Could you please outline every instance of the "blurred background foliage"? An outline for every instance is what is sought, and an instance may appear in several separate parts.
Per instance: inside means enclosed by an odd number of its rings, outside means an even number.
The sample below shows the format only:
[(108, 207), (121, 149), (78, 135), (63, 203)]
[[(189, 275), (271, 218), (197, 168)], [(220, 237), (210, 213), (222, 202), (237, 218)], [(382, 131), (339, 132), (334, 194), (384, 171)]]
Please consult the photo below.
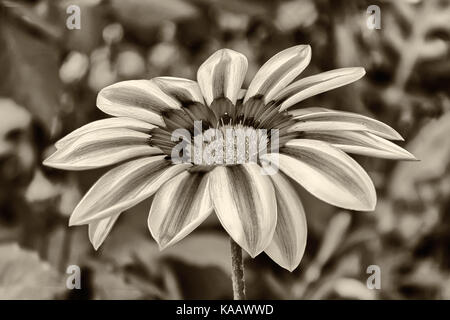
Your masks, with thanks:
[[(326, 205), (301, 190), (309, 224), (307, 250), (299, 268), (291, 274), (277, 266), (264, 254), (246, 261), (248, 298), (301, 299), (450, 299), (450, 92), (450, 1), (430, 0), (425, 1), (261, 0), (108, 0), (48, 0), (18, 1), (0, 0), (0, 236), (0, 298), (85, 299), (163, 299), (232, 298), (228, 240), (215, 218), (211, 218), (185, 240), (160, 253), (145, 224), (151, 199), (123, 214), (100, 250), (96, 253), (89, 244), (86, 227), (67, 228), (68, 217), (81, 196), (104, 170), (77, 173), (49, 170), (40, 163), (53, 150), (52, 143), (82, 124), (105, 117), (95, 107), (96, 94), (102, 88), (117, 81), (168, 75), (195, 79), (197, 68), (206, 57), (219, 48), (228, 47), (244, 53), (249, 59), (248, 83), (261, 64), (278, 51), (293, 45), (307, 43), (312, 45), (313, 59), (304, 76), (339, 67), (364, 66), (368, 74), (358, 83), (306, 100), (303, 106), (323, 106), (370, 115), (395, 127), (407, 139), (403, 145), (420, 159), (420, 163), (358, 158), (374, 180), (378, 193), (378, 204), (375, 213), (346, 212)], [(66, 267), (73, 264), (82, 267), (82, 290), (70, 290), (65, 287)], [(81, 7), (81, 30), (66, 29), (67, 7), (74, 4)], [(368, 290), (366, 267), (376, 264), (381, 267), (381, 290)], [(367, 26), (367, 7), (373, 3), (381, 7), (381, 30), (370, 30)]]

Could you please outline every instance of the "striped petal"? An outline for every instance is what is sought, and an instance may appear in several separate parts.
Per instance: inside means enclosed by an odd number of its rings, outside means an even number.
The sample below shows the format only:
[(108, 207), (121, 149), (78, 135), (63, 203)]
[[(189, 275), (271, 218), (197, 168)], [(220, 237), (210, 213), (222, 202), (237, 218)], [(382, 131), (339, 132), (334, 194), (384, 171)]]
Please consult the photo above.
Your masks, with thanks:
[(151, 80), (166, 94), (173, 98), (182, 103), (187, 103), (196, 102), (204, 104), (204, 100), (201, 92), (197, 82), (188, 79), (173, 77), (158, 77)]
[(244, 102), (255, 96), (264, 95), (265, 103), (269, 102), (283, 89), (290, 83), (306, 68), (310, 61), (311, 57), (311, 47), (308, 45), (298, 45), (282, 51), (275, 55), (264, 64), (255, 75), (247, 91)]
[(99, 248), (106, 238), (119, 217), (121, 213), (117, 213), (112, 216), (91, 222), (88, 227), (88, 231), (89, 239), (95, 250)]
[(161, 126), (164, 125), (160, 113), (165, 111), (182, 108), (180, 102), (165, 94), (155, 83), (150, 80), (131, 80), (120, 82), (109, 86), (101, 90), (97, 97), (97, 107), (104, 112), (113, 116), (128, 117), (141, 120)]
[(247, 90), (245, 89), (240, 89), (237, 97), (237, 100), (243, 100), (245, 97)]
[(298, 266), (303, 256), (305, 250), (307, 237), (307, 229), (305, 213), (300, 199), (291, 184), (280, 172), (270, 176), (272, 180), (277, 200), (277, 223), (272, 242), (265, 251), (276, 263), (287, 270), (292, 271)]
[(364, 68), (357, 67), (355, 68), (344, 68), (332, 70), (298, 80), (282, 90), (275, 98), (275, 101), (281, 102), (280, 111), (287, 109), (299, 102), (310, 97), (351, 83), (358, 80), (364, 76), (365, 72)]
[(71, 170), (83, 170), (97, 168), (114, 164), (126, 160), (142, 156), (148, 156), (162, 153), (160, 149), (156, 147), (152, 147), (148, 144), (150, 136), (144, 133), (124, 128), (112, 128), (108, 129), (103, 129), (89, 132), (81, 136), (65, 146), (59, 149), (44, 161), (44, 165), (60, 169)]
[(389, 126), (377, 120), (355, 113), (348, 112), (327, 110), (327, 111), (308, 112), (307, 114), (294, 115), (293, 119), (298, 121), (293, 126), (289, 128), (289, 132), (308, 131), (366, 131), (390, 140), (403, 140), (402, 136), (399, 133)]
[(290, 115), (295, 119), (307, 114), (312, 113), (320, 112), (331, 111), (331, 110), (326, 108), (320, 107), (310, 107), (306, 108), (295, 109), (287, 111), (287, 113)]
[(233, 166), (219, 166), (210, 172), (210, 187), (211, 197), (215, 211), (222, 225), (232, 238), (245, 250), (253, 257), (265, 250), (272, 240), (276, 225), (277, 213), (276, 200), (273, 186), (269, 177), (262, 174), (261, 167), (253, 163), (248, 163), (243, 165)]
[(207, 218), (212, 211), (212, 206), (210, 198), (208, 183), (208, 175), (203, 172), (190, 173), (188, 172), (183, 172), (165, 183), (155, 196), (148, 218), (148, 226), (153, 237), (157, 242), (161, 250), (178, 242), (191, 232)]
[(224, 97), (229, 99), (234, 104), (235, 104), (247, 71), (248, 65), (246, 57), (240, 53), (229, 49), (222, 49), (217, 51), (213, 54), (198, 68), (197, 79), (203, 95), (208, 105), (211, 105), (214, 99)]
[(90, 223), (97, 220), (113, 216), (130, 208), (154, 194), (164, 183), (176, 175), (186, 170), (192, 165), (186, 164), (172, 165), (170, 161), (163, 158), (166, 156), (156, 156), (137, 159), (123, 164), (111, 170), (102, 176), (91, 188), (76, 207), (70, 218), (69, 225), (80, 225)]
[(55, 143), (55, 147), (58, 149), (62, 148), (81, 136), (89, 132), (102, 129), (120, 128), (124, 128), (134, 130), (145, 133), (149, 133), (151, 129), (155, 128), (155, 126), (149, 123), (135, 119), (123, 117), (111, 118), (94, 121), (87, 124), (73, 131)]
[(336, 206), (352, 210), (366, 211), (370, 211), (374, 209), (376, 204), (376, 194), (374, 186), (369, 176), (358, 163), (342, 151), (324, 142), (320, 141), (304, 139), (299, 139), (288, 142), (279, 155), (271, 154), (266, 155), (270, 161), (272, 157), (278, 156), (279, 167), (282, 171), (300, 184), (308, 191), (321, 200)]
[(366, 132), (338, 131), (323, 132), (306, 132), (302, 134), (302, 138), (324, 141), (344, 151), (344, 152), (369, 156), (381, 158), (401, 160), (416, 160), (416, 158), (409, 152), (397, 145), (385, 139), (370, 133)]

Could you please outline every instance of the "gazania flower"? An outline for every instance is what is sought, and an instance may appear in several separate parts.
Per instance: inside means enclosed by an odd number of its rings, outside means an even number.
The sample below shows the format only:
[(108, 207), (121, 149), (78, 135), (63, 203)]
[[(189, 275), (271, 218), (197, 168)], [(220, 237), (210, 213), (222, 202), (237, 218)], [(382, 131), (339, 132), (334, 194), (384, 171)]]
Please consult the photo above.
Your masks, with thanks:
[[(364, 68), (344, 68), (326, 72), (294, 81), (307, 66), (311, 57), (311, 48), (306, 45), (299, 45), (280, 52), (267, 61), (256, 74), (246, 91), (241, 89), (247, 70), (247, 59), (240, 53), (227, 49), (217, 51), (200, 66), (197, 76), (197, 82), (181, 78), (159, 77), (149, 80), (136, 80), (120, 82), (105, 88), (98, 94), (97, 105), (103, 112), (116, 117), (92, 122), (74, 131), (56, 143), (57, 151), (44, 162), (47, 166), (69, 170), (84, 170), (113, 165), (118, 165), (102, 176), (87, 193), (75, 209), (70, 219), (70, 225), (89, 224), (89, 238), (96, 249), (101, 245), (121, 213), (155, 194), (148, 218), (148, 226), (153, 237), (162, 249), (181, 240), (205, 220), (210, 214), (215, 213), (231, 238), (253, 257), (264, 251), (279, 265), (291, 271), (297, 267), (304, 252), (307, 232), (304, 210), (290, 178), (321, 200), (339, 207), (361, 211), (373, 210), (376, 203), (376, 192), (370, 177), (347, 153), (394, 159), (415, 159), (410, 153), (389, 141), (403, 139), (396, 131), (385, 124), (362, 115), (320, 108), (290, 109), (306, 98), (354, 82), (365, 74)], [(195, 164), (192, 159), (174, 162), (173, 151), (179, 142), (171, 134), (179, 129), (194, 134), (194, 121), (201, 121), (201, 129), (203, 133), (212, 128), (235, 130), (239, 128), (277, 130), (279, 149), (265, 155), (265, 159), (278, 164), (279, 171), (269, 176), (261, 171), (261, 159), (254, 161), (247, 156), (230, 158), (226, 163)], [(239, 148), (234, 144), (232, 139), (230, 149)]]

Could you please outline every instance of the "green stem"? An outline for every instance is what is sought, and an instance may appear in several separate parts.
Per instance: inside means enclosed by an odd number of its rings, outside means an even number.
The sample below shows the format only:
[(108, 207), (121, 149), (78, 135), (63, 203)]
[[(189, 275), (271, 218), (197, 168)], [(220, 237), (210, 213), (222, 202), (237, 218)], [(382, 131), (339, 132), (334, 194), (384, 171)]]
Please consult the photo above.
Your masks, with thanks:
[(245, 288), (244, 271), (244, 263), (242, 257), (242, 250), (238, 244), (230, 237), (231, 252), (232, 266), (232, 274), (233, 292), (233, 296), (234, 300), (245, 300), (246, 298)]

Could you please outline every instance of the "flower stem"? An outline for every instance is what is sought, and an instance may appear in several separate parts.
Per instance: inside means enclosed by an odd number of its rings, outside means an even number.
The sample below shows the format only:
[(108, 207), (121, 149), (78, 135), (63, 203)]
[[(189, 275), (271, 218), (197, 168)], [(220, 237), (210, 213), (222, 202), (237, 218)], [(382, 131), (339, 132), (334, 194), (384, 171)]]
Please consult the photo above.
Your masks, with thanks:
[(242, 250), (238, 244), (230, 237), (231, 252), (232, 266), (232, 274), (233, 292), (233, 296), (234, 300), (245, 300), (246, 298), (245, 288), (244, 271), (244, 263), (242, 257)]

